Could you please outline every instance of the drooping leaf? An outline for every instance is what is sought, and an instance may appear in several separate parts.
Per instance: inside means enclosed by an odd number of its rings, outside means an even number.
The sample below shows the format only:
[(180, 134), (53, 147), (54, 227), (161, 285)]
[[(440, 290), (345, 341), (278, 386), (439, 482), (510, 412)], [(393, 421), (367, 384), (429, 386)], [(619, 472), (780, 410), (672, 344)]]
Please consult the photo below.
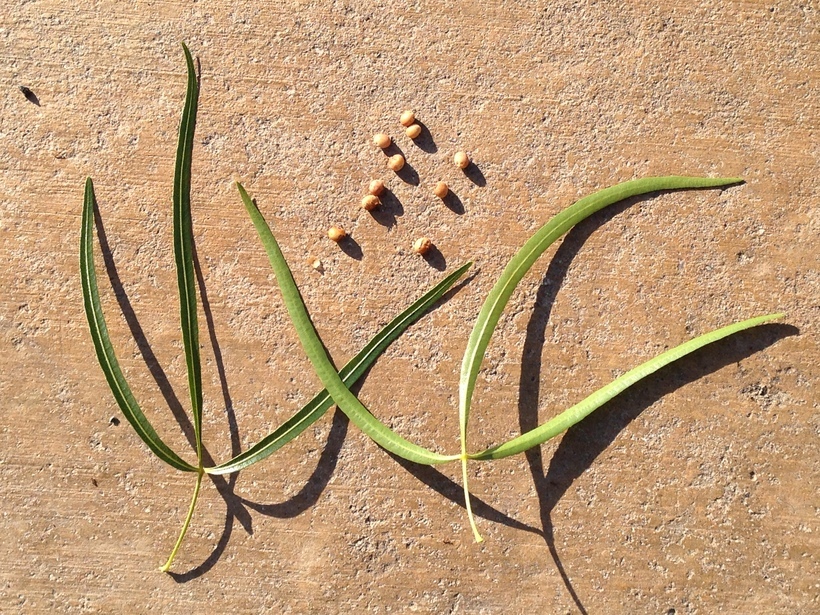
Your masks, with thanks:
[(80, 245), (80, 269), (85, 312), (98, 360), (116, 401), (126, 419), (154, 454), (174, 468), (184, 471), (195, 472), (197, 468), (188, 463), (171, 450), (158, 434), (139, 406), (123, 374), (113, 349), (101, 306), (93, 254), (93, 221), (96, 202), (92, 179), (87, 178), (85, 188)]
[(632, 369), (544, 424), (503, 444), (485, 450), (479, 453), (469, 455), (470, 459), (482, 460), (499, 459), (520, 453), (539, 445), (567, 430), (617, 395), (663, 367), (703, 347), (743, 330), (763, 324), (782, 317), (783, 313), (775, 313), (745, 320), (702, 335), (675, 347)]
[(512, 258), (491, 290), (481, 309), (470, 336), (463, 359), (459, 387), (459, 417), (462, 469), (467, 510), (472, 530), (477, 541), (482, 540), (475, 525), (470, 503), (469, 490), (467, 483), (468, 435), (468, 425), (471, 403), (477, 377), (490, 340), (504, 308), (517, 285), (542, 253), (557, 239), (578, 223), (600, 209), (628, 198), (656, 191), (682, 189), (719, 187), (743, 182), (742, 178), (712, 178), (668, 176), (646, 178), (624, 182), (597, 192), (578, 201), (555, 216), (535, 233)]
[(383, 448), (401, 457), (417, 463), (429, 465), (448, 462), (459, 458), (459, 456), (447, 456), (436, 453), (407, 440), (376, 419), (347, 388), (331, 362), (309, 316), (303, 300), (293, 279), (291, 272), (267, 223), (243, 187), (236, 184), (243, 202), (259, 235), (272, 267), (289, 315), (304, 349), (317, 375), (333, 400), (355, 425)]
[[(376, 334), (363, 349), (340, 370), (339, 374), (344, 384), (348, 388), (357, 381), (387, 347), (391, 343), (435, 304), (461, 277), (470, 267), (472, 263), (467, 263), (446, 277)], [(224, 464), (211, 468), (205, 468), (208, 474), (226, 474), (238, 471), (264, 459), (292, 440), (323, 415), (334, 403), (328, 392), (324, 390), (319, 393), (300, 410), (278, 428), (255, 445)]]

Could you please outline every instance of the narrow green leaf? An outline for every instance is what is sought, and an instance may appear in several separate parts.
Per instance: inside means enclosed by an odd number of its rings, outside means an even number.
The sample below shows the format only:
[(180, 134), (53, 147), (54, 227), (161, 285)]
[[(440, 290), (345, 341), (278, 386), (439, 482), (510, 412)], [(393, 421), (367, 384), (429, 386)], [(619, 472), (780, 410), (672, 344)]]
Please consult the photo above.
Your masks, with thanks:
[(180, 300), (180, 316), (195, 434), (197, 458), (201, 467), (202, 451), (202, 392), (197, 309), (192, 246), (193, 238), (190, 196), (192, 157), (199, 91), (193, 60), (187, 46), (183, 43), (187, 69), (187, 92), (180, 126), (174, 178), (173, 205), (174, 250)]
[[(455, 284), (470, 267), (472, 263), (467, 263), (446, 277), (376, 334), (363, 349), (340, 370), (339, 374), (344, 384), (348, 388), (358, 380), (383, 351), (411, 325), (425, 313)], [(278, 428), (255, 445), (227, 462), (204, 470), (210, 474), (227, 474), (238, 471), (264, 459), (292, 440), (323, 415), (334, 403), (328, 392), (324, 390), (319, 393), (300, 410)]]
[(489, 342), (505, 306), (517, 285), (542, 253), (557, 239), (575, 225), (595, 212), (607, 206), (631, 197), (662, 190), (719, 187), (743, 182), (742, 178), (712, 178), (668, 176), (645, 178), (626, 182), (607, 188), (581, 199), (555, 216), (532, 236), (512, 258), (491, 290), (481, 309), (470, 336), (463, 359), (459, 387), (459, 421), (462, 465), (467, 513), (476, 541), (481, 541), (471, 510), (466, 466), (468, 457), (467, 448), (468, 423), (472, 397), (477, 377)]
[(297, 334), (316, 373), (334, 401), (357, 427), (385, 449), (401, 457), (417, 463), (429, 465), (456, 460), (460, 456), (445, 456), (426, 449), (401, 437), (373, 416), (347, 388), (332, 364), (312, 323), (289, 268), (267, 223), (243, 187), (237, 183), (237, 187), (247, 210), (264, 246), (278, 283), (289, 315), (295, 326)]
[(498, 281), (491, 290), (481, 309), (470, 336), (462, 363), (459, 396), (459, 418), (462, 442), (462, 452), (466, 454), (466, 434), (472, 395), (478, 373), (488, 345), (503, 310), (517, 285), (542, 253), (557, 239), (578, 223), (600, 209), (628, 198), (652, 192), (666, 190), (719, 187), (743, 182), (742, 178), (712, 178), (667, 176), (663, 177), (652, 177), (629, 181), (607, 188), (581, 199), (555, 216), (529, 239), (508, 263)]
[(126, 419), (154, 454), (174, 468), (184, 471), (196, 472), (197, 468), (187, 463), (168, 447), (155, 430), (140, 408), (123, 374), (113, 349), (101, 306), (94, 261), (92, 240), (94, 211), (96, 202), (92, 180), (88, 177), (85, 188), (80, 245), (80, 268), (84, 306), (85, 312), (98, 360), (116, 401)]
[(546, 423), (505, 443), (478, 453), (469, 455), (469, 459), (486, 460), (503, 458), (522, 452), (539, 445), (568, 429), (610, 400), (634, 384), (665, 366), (703, 347), (743, 330), (763, 324), (782, 317), (782, 312), (752, 318), (719, 329), (700, 336), (667, 351), (629, 371)]

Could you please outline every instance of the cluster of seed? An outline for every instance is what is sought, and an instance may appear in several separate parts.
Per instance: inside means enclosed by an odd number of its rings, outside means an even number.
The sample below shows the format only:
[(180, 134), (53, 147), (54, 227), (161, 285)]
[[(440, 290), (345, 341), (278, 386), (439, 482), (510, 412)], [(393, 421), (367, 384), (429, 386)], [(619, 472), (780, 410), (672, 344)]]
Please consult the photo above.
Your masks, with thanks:
[[(386, 189), (385, 183), (380, 179), (374, 179), (369, 184), (366, 195), (361, 199), (361, 207), (367, 211), (372, 211), (381, 205), (380, 197)], [(415, 113), (411, 110), (406, 110), (400, 114), (399, 123), (405, 127), (405, 134), (411, 139), (416, 140), (422, 133), (422, 127), (416, 120)], [(419, 237), (413, 244), (412, 250), (419, 255), (425, 255), (434, 245), (428, 237)], [(383, 150), (389, 148), (394, 141), (387, 133), (375, 133), (372, 139), (375, 146)], [(405, 158), (400, 154), (395, 154), (387, 158), (387, 167), (394, 172), (398, 173), (405, 165)], [(331, 226), (327, 232), (328, 238), (335, 242), (339, 242), (347, 237), (346, 231), (338, 226)], [(467, 153), (460, 151), (453, 156), (453, 163), (461, 169), (465, 169), (472, 163)], [(449, 186), (443, 181), (438, 181), (432, 190), (433, 194), (440, 199), (445, 199), (449, 193)], [(313, 268), (319, 271), (323, 269), (319, 259), (312, 261)]]

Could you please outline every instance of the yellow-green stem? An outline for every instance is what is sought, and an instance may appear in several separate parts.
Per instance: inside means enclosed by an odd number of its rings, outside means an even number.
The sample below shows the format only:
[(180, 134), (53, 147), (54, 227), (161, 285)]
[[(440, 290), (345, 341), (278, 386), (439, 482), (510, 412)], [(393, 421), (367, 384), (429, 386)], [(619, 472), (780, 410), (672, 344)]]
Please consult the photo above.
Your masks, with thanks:
[(205, 473), (201, 465), (198, 470), (195, 488), (189, 509), (184, 523), (176, 543), (166, 563), (160, 569), (161, 572), (168, 572), (180, 548), (189, 527), (198, 498), (201, 486), (203, 476)]
[(477, 543), (483, 542), (483, 538), (480, 534), (477, 528), (472, 510), (470, 495), (468, 484), (468, 478), (467, 465), (468, 457), (464, 452), (461, 456), (462, 469), (465, 503), (467, 513), (470, 525)]

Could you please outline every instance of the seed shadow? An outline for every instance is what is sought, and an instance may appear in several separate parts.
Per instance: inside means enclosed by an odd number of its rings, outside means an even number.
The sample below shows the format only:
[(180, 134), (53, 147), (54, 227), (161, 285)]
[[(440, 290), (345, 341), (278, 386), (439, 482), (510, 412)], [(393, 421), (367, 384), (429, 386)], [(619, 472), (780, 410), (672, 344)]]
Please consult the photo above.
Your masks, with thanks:
[(444, 256), (441, 252), (435, 245), (431, 245), (429, 249), (422, 256), (423, 258), (429, 266), (439, 271), (444, 271), (446, 268), (446, 260)]
[(464, 175), (473, 183), (477, 186), (481, 187), (485, 187), (487, 182), (485, 177), (479, 167), (475, 163), (471, 161), (469, 165), (463, 170)]
[(363, 257), (363, 252), (361, 246), (349, 235), (347, 235), (338, 242), (338, 245), (341, 251), (351, 258), (361, 261)]
[(382, 150), (388, 157), (397, 154), (401, 154), (405, 160), (404, 166), (398, 171), (394, 172), (402, 181), (410, 185), (417, 186), (420, 184), (420, 179), (418, 173), (411, 164), (407, 161), (407, 157), (399, 146), (393, 141), (390, 146)]
[(465, 208), (460, 198), (451, 190), (447, 194), (442, 201), (446, 207), (455, 213), (462, 216), (465, 212)]
[(413, 139), (413, 143), (422, 150), (427, 153), (436, 153), (438, 149), (433, 137), (427, 126), (423, 122), (416, 120), (416, 123), (421, 127), (421, 132), (417, 138)]
[(372, 217), (380, 224), (390, 229), (395, 226), (397, 222), (397, 218), (404, 214), (404, 209), (402, 204), (393, 192), (386, 188), (380, 197), (381, 204), (375, 209), (369, 212)]
[(405, 161), (404, 166), (400, 170), (395, 172), (395, 173), (401, 180), (410, 185), (417, 186), (420, 184), (420, 178), (417, 172), (411, 164)]
[[(539, 501), (542, 534), (549, 552), (566, 588), (580, 613), (587, 613), (557, 552), (551, 514), (571, 485), (615, 439), (619, 433), (647, 408), (670, 393), (726, 366), (746, 358), (785, 337), (799, 333), (795, 327), (773, 324), (747, 330), (704, 348), (662, 369), (645, 379), (633, 390), (625, 391), (566, 432), (563, 436), (545, 472), (541, 447), (524, 452)], [(638, 202), (654, 198), (658, 193), (630, 199), (609, 207), (581, 222), (569, 232), (551, 262), (536, 296), (534, 310), (528, 324), (522, 355), (522, 366), (519, 383), (519, 423), (522, 434), (535, 428), (539, 425), (538, 411), (541, 373), (541, 356), (545, 341), (545, 330), (558, 292), (567, 274), (570, 264), (592, 233), (619, 213)]]

